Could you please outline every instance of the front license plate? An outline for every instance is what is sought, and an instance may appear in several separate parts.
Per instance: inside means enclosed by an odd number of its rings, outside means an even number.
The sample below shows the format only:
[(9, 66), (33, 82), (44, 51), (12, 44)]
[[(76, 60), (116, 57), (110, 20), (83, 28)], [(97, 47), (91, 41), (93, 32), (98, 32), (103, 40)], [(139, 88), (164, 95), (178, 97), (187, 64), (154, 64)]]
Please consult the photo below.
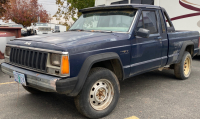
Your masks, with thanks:
[(26, 86), (26, 82), (25, 75), (17, 72), (15, 71), (13, 71), (14, 77), (16, 82), (17, 82), (25, 86)]

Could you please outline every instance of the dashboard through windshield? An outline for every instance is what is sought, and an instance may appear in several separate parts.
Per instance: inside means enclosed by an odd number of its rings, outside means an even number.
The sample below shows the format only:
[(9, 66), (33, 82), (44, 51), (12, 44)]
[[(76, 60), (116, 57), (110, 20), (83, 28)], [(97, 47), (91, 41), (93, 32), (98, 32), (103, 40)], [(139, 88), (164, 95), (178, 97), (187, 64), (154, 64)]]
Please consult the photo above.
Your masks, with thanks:
[(134, 9), (130, 10), (120, 10), (116, 11), (116, 10), (105, 11), (101, 11), (86, 13), (81, 16), (74, 24), (69, 30), (84, 30), (91, 30), (104, 31), (121, 32), (128, 32), (130, 28), (136, 13), (136, 10), (132, 10)]

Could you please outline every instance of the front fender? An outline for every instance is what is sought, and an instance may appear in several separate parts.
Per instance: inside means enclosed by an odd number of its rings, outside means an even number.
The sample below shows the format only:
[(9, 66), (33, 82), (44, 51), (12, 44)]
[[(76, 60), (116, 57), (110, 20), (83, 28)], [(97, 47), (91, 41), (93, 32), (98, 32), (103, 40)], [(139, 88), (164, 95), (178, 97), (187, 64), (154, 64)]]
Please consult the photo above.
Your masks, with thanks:
[[(80, 92), (84, 85), (90, 70), (93, 65), (94, 64), (98, 62), (109, 60), (114, 59), (118, 59), (120, 61), (121, 65), (122, 66), (123, 66), (121, 62), (120, 58), (117, 53), (111, 52), (107, 52), (109, 53), (103, 53), (90, 56), (85, 60), (82, 66), (77, 78), (78, 78), (78, 81), (74, 89), (69, 95), (70, 96), (77, 96), (79, 92)], [(123, 72), (123, 77), (124, 75), (124, 70)]]

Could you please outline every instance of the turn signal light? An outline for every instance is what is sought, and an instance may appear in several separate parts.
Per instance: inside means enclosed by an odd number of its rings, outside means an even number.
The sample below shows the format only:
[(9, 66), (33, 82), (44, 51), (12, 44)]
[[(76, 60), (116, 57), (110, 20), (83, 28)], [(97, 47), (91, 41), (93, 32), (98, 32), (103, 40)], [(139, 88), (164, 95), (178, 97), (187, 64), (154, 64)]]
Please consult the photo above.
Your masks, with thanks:
[(62, 61), (61, 70), (61, 74), (69, 74), (69, 60), (68, 56), (62, 56)]

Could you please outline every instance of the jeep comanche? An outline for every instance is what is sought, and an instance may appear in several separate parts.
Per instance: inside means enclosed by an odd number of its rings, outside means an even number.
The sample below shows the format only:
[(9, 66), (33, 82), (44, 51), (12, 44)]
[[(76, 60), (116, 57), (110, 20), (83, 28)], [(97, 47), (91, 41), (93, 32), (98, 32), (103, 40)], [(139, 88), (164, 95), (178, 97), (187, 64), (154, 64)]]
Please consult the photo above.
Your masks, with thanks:
[(120, 93), (120, 86), (119, 82), (123, 80), (140, 74), (157, 69), (161, 70), (167, 67), (174, 70), (175, 77), (179, 79), (187, 79), (191, 73), (192, 57), (199, 53), (199, 32), (195, 31), (176, 31), (165, 9), (157, 6), (133, 4), (131, 5), (124, 5), (102, 6), (80, 10), (83, 14), (66, 33), (43, 35), (14, 39), (13, 41), (8, 42), (5, 53), (5, 62), (1, 66), (2, 71), (12, 77), (26, 89), (29, 93), (55, 92), (75, 97), (75, 103), (79, 112), (89, 118), (100, 118), (109, 114), (116, 107)]

